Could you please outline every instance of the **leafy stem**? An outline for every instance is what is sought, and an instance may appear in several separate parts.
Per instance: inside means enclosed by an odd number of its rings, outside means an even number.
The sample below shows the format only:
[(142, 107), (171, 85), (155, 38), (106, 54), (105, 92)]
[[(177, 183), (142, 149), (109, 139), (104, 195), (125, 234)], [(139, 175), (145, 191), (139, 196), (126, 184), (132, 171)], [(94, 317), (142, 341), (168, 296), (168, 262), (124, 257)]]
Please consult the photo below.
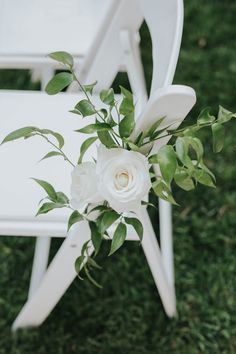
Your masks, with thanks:
[(48, 137), (38, 132), (34, 135), (38, 135), (42, 137), (50, 144), (56, 149), (58, 150), (65, 160), (69, 163), (74, 167), (76, 166), (72, 163), (72, 162), (66, 155), (61, 148), (58, 147), (58, 146), (48, 139)]
[(196, 123), (188, 127), (183, 128), (170, 131), (169, 131), (164, 135), (160, 135), (153, 139), (152, 140), (150, 136), (150, 140), (146, 141), (146, 142), (141, 144), (140, 147), (147, 145), (158, 140), (166, 137), (175, 135), (177, 134), (187, 132), (185, 131), (189, 130), (197, 128), (197, 130), (199, 130), (208, 126), (211, 126), (212, 124), (213, 123), (208, 123), (200, 125)]
[[(75, 73), (73, 69), (74, 68), (71, 68), (71, 72), (73, 76), (73, 78), (78, 84), (80, 88), (85, 95), (87, 99), (93, 107), (97, 115), (101, 118), (103, 122), (106, 122), (104, 118), (101, 113), (97, 110), (88, 94), (81, 83), (80, 82)], [(112, 128), (112, 133), (111, 133), (114, 139), (118, 146), (120, 146), (120, 144), (118, 140), (117, 141), (116, 136), (119, 137), (119, 135), (115, 133), (113, 129)]]

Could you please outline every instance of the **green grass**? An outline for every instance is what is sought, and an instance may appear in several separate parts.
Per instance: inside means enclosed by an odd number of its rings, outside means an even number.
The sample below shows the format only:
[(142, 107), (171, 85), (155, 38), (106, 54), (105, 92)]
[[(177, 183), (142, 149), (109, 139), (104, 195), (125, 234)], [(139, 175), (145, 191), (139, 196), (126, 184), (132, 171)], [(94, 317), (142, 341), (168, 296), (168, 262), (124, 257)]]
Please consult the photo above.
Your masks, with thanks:
[[(127, 243), (114, 257), (106, 258), (106, 248), (101, 256), (104, 270), (97, 276), (104, 285), (104, 290), (99, 290), (86, 281), (76, 280), (43, 325), (37, 329), (21, 331), (13, 336), (10, 331), (10, 326), (26, 299), (34, 244), (34, 239), (11, 237), (1, 238), (0, 249), (0, 354), (10, 353), (19, 354), (31, 353), (44, 354), (76, 353), (81, 354), (171, 354), (236, 354), (236, 279), (235, 275), (236, 259), (236, 196), (235, 177), (236, 173), (235, 144), (236, 128), (235, 124), (230, 124), (227, 131), (226, 148), (222, 154), (215, 156), (211, 153), (211, 141), (208, 132), (202, 135), (208, 150), (208, 164), (216, 172), (218, 188), (216, 190), (203, 188), (187, 194), (176, 189), (176, 198), (182, 206), (174, 208), (174, 233), (176, 284), (179, 317), (171, 321), (166, 317), (141, 248), (135, 243)], [(235, 0), (187, 0), (185, 4), (185, 24), (182, 48), (174, 82), (193, 86), (197, 92), (198, 102), (189, 119), (195, 116), (201, 107), (208, 105), (216, 111), (219, 103), (232, 111), (236, 111), (236, 4)], [(0, 88), (22, 88), (31, 87), (28, 73), (9, 72), (0, 72)], [(151, 75), (151, 61), (148, 45), (148, 35), (144, 27), (142, 35), (143, 41), (142, 50), (148, 82)], [(157, 215), (152, 210), (152, 220), (158, 230)], [(54, 252), (59, 245), (59, 241), (54, 241)], [(125, 77), (121, 75), (120, 82), (125, 85)]]

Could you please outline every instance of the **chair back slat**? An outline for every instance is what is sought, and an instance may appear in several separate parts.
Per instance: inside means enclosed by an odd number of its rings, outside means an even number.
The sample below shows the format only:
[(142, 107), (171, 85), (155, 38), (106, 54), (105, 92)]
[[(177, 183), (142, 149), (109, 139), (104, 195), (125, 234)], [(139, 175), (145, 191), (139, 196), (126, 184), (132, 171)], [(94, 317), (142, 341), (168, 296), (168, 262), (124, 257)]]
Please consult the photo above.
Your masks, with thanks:
[(171, 84), (173, 79), (178, 59), (182, 36), (183, 22), (183, 0), (139, 0), (141, 10), (150, 31), (152, 43), (153, 67), (153, 72), (151, 89), (151, 93), (155, 91), (158, 88)]

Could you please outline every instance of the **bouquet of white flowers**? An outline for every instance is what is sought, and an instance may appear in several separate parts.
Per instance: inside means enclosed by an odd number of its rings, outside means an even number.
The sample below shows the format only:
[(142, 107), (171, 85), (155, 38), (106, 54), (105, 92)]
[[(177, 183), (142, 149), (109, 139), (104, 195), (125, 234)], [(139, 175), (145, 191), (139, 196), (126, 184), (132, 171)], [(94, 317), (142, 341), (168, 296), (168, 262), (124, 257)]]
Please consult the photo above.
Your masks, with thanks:
[[(90, 268), (101, 268), (94, 259), (99, 252), (103, 239), (112, 239), (109, 255), (117, 251), (125, 241), (127, 233), (127, 226), (133, 227), (141, 242), (143, 235), (143, 226), (136, 214), (137, 210), (143, 205), (151, 205), (148, 201), (148, 195), (150, 191), (166, 201), (177, 204), (172, 194), (172, 183), (187, 191), (193, 190), (200, 183), (210, 187), (215, 187), (215, 179), (214, 175), (205, 164), (203, 159), (204, 151), (203, 145), (198, 135), (198, 130), (211, 127), (213, 139), (213, 150), (218, 153), (224, 146), (224, 124), (236, 116), (220, 106), (217, 118), (211, 115), (208, 108), (202, 110), (195, 124), (178, 129), (165, 125), (165, 117), (161, 117), (145, 131), (135, 135), (135, 108), (133, 94), (121, 86), (122, 101), (118, 102), (115, 97), (114, 89), (104, 90), (100, 93), (100, 99), (105, 108), (97, 109), (93, 102), (93, 92), (96, 82), (90, 85), (82, 85), (76, 75), (73, 58), (69, 53), (63, 52), (50, 53), (51, 58), (65, 65), (66, 71), (58, 73), (51, 79), (46, 88), (46, 92), (50, 95), (57, 94), (75, 81), (84, 94), (84, 98), (77, 103), (71, 112), (83, 118), (94, 115), (94, 123), (85, 126), (76, 132), (89, 135), (80, 147), (80, 155), (77, 162), (72, 162), (63, 151), (64, 139), (60, 134), (54, 131), (30, 126), (19, 129), (6, 136), (1, 144), (24, 137), (26, 139), (36, 136), (40, 136), (53, 146), (54, 150), (45, 155), (43, 159), (55, 156), (63, 157), (73, 168), (71, 176), (71, 194), (70, 198), (62, 192), (56, 192), (52, 185), (45, 181), (34, 179), (45, 191), (47, 201), (43, 200), (37, 214), (45, 214), (56, 208), (68, 208), (72, 211), (68, 221), (68, 231), (74, 224), (84, 220), (88, 221), (91, 232), (91, 239), (85, 243), (81, 254), (76, 261), (75, 266), (79, 276), (83, 264), (87, 276), (95, 285), (100, 286), (92, 276)], [(85, 153), (95, 142), (99, 142), (96, 160), (89, 162), (83, 161)], [(155, 142), (167, 136), (173, 136), (172, 143), (161, 147), (156, 154), (152, 154), (152, 149)], [(88, 251), (92, 243), (95, 250), (94, 256), (90, 256)], [(153, 165), (158, 165), (158, 169), (153, 170)]]

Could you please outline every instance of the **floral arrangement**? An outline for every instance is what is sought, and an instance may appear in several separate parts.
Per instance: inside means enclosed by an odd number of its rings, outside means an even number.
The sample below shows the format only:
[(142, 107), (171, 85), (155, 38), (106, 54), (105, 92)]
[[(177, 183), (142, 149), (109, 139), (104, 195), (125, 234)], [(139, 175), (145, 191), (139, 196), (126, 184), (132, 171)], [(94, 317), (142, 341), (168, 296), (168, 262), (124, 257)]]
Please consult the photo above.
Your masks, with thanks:
[[(46, 88), (46, 92), (51, 95), (57, 94), (75, 81), (84, 94), (84, 98), (77, 103), (71, 112), (83, 118), (94, 116), (94, 123), (87, 125), (76, 131), (89, 136), (81, 145), (78, 161), (74, 163), (63, 153), (64, 139), (59, 133), (50, 130), (29, 126), (16, 130), (5, 137), (1, 144), (21, 138), (27, 139), (36, 136), (40, 136), (53, 146), (52, 150), (41, 159), (46, 159), (56, 156), (63, 157), (72, 167), (71, 194), (70, 198), (62, 192), (56, 192), (52, 185), (45, 181), (34, 179), (45, 191), (47, 201), (43, 200), (37, 214), (45, 214), (56, 208), (68, 208), (72, 211), (68, 221), (68, 231), (74, 224), (84, 220), (88, 221), (91, 232), (91, 239), (84, 244), (81, 254), (76, 261), (75, 266), (79, 278), (82, 265), (89, 280), (96, 286), (100, 286), (91, 274), (91, 268), (100, 268), (95, 259), (103, 240), (111, 238), (110, 256), (117, 251), (125, 241), (127, 233), (127, 226), (133, 227), (141, 242), (143, 235), (143, 226), (136, 214), (137, 210), (143, 205), (148, 205), (148, 195), (150, 191), (166, 201), (177, 204), (172, 193), (172, 184), (174, 183), (185, 191), (189, 191), (195, 188), (198, 183), (211, 187), (215, 187), (215, 179), (214, 175), (203, 161), (204, 147), (198, 135), (198, 130), (211, 127), (213, 140), (213, 151), (217, 153), (222, 150), (224, 143), (224, 124), (236, 116), (221, 106), (217, 117), (211, 115), (208, 108), (201, 111), (195, 123), (184, 128), (173, 129), (169, 126), (165, 126), (165, 117), (161, 117), (147, 130), (141, 132), (138, 136), (134, 136), (135, 124), (135, 107), (133, 94), (123, 87), (120, 87), (122, 100), (117, 102), (113, 89), (100, 91), (100, 99), (105, 108), (97, 109), (93, 102), (93, 90), (96, 84), (82, 85), (76, 75), (73, 58), (68, 52), (55, 52), (49, 56), (64, 65), (66, 70), (57, 74), (51, 79)], [(99, 142), (96, 161), (90, 162), (84, 161), (84, 154), (95, 142)], [(172, 143), (161, 147), (157, 153), (152, 154), (153, 143), (165, 136), (173, 136)], [(92, 244), (95, 251), (94, 255), (90, 256), (88, 251)], [(153, 165), (159, 165), (159, 174), (153, 172)]]

